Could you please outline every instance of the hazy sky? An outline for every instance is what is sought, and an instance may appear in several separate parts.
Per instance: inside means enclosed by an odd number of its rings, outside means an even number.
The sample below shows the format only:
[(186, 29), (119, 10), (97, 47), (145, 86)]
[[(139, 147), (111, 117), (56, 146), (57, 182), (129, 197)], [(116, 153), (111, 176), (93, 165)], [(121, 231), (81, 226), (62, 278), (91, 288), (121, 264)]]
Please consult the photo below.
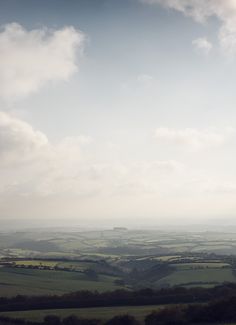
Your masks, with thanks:
[(111, 220), (115, 223), (144, 221), (157, 223), (174, 220), (199, 221), (213, 218), (236, 217), (236, 0), (18, 0), (0, 0), (0, 219), (60, 220), (91, 221)]

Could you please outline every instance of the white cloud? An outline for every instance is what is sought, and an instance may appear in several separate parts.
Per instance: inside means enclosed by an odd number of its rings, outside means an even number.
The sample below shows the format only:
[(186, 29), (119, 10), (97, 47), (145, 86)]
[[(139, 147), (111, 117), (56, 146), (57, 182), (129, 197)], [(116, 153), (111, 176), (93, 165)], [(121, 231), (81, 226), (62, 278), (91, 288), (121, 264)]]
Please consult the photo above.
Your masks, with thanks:
[(220, 182), (213, 182), (203, 183), (203, 189), (207, 192), (222, 194), (231, 194), (229, 193), (235, 194), (236, 192), (236, 183), (231, 181), (224, 181)]
[(155, 130), (155, 138), (157, 143), (161, 144), (180, 145), (184, 145), (188, 146), (193, 149), (199, 149), (207, 147), (214, 147), (222, 145), (236, 132), (231, 128), (221, 131), (221, 132), (214, 130), (209, 129), (201, 130), (189, 128), (182, 129), (159, 128)]
[[(52, 210), (57, 214), (62, 215), (66, 212), (74, 216), (78, 216), (82, 205), (86, 213), (96, 214), (98, 210), (105, 214), (109, 205), (113, 212), (119, 214), (122, 209), (127, 209), (136, 215), (149, 209), (151, 213), (162, 212), (162, 207), (170, 213), (174, 213), (177, 206), (175, 202), (184, 197), (193, 199), (205, 197), (206, 193), (213, 196), (215, 192), (223, 193), (224, 196), (233, 195), (236, 183), (234, 178), (211, 174), (210, 170), (203, 171), (189, 166), (189, 162), (181, 163), (177, 160), (163, 158), (160, 150), (159, 159), (127, 160), (119, 161), (112, 159), (107, 160), (107, 152), (105, 159), (100, 153), (97, 157), (97, 152), (92, 139), (86, 136), (73, 136), (67, 137), (55, 143), (51, 143), (45, 134), (34, 129), (27, 123), (6, 113), (0, 113), (0, 202), (2, 211), (7, 211), (8, 215), (32, 215), (45, 216), (50, 214)], [(181, 144), (196, 148), (223, 144), (232, 135), (233, 130), (218, 131), (189, 129), (179, 130), (162, 128), (156, 130), (156, 138), (160, 143), (169, 144)], [(191, 208), (198, 206), (196, 201)]]
[(0, 169), (1, 187), (2, 191), (7, 193), (16, 191), (20, 195), (30, 195), (35, 193), (44, 195), (63, 192), (73, 188), (75, 183), (80, 183), (77, 178), (82, 169), (83, 157), (82, 151), (84, 147), (88, 146), (92, 140), (90, 137), (83, 136), (67, 137), (54, 144), (49, 142), (45, 134), (39, 131), (35, 130), (27, 123), (6, 113), (0, 112)]
[(138, 82), (143, 84), (147, 84), (151, 83), (154, 79), (151, 75), (146, 74), (142, 74), (138, 76), (137, 79)]
[(102, 161), (102, 156), (98, 159), (91, 154), (92, 148), (87, 156), (87, 149), (92, 143), (92, 138), (84, 136), (67, 137), (55, 144), (51, 143), (43, 133), (33, 129), (28, 123), (4, 113), (0, 113), (0, 176), (1, 180), (0, 191), (6, 195), (12, 193), (15, 195), (32, 196), (76, 195), (84, 196), (92, 194), (104, 194), (107, 196), (124, 194), (135, 195), (137, 192), (142, 193), (160, 191), (166, 179), (183, 170), (183, 165), (173, 160), (163, 160), (124, 162), (112, 161), (108, 163)]
[(200, 38), (193, 40), (193, 42), (192, 43), (195, 48), (195, 49), (204, 54), (208, 55), (212, 49), (212, 43), (208, 41), (206, 37), (202, 37), (204, 38)]
[(235, 56), (236, 54), (236, 0), (141, 0), (141, 2), (151, 4), (159, 4), (167, 8), (173, 9), (183, 13), (184, 14), (191, 17), (197, 21), (202, 23), (206, 21), (209, 17), (214, 17), (218, 18), (221, 23), (221, 26), (219, 32), (219, 39), (222, 50), (228, 55)]
[[(129, 195), (130, 196), (170, 193), (184, 187), (183, 175), (189, 173), (188, 168), (183, 164), (175, 160), (149, 160), (120, 162), (115, 160), (103, 162), (102, 157), (96, 158), (93, 152), (93, 143), (91, 138), (86, 136), (76, 136), (66, 137), (56, 143), (50, 143), (45, 134), (32, 128), (29, 124), (8, 114), (1, 112), (0, 117), (0, 164), (1, 168), (0, 175), (1, 180), (0, 192), (5, 195), (46, 197), (57, 196), (78, 196), (103, 195), (104, 197)], [(168, 145), (183, 145), (195, 149), (222, 145), (231, 137), (235, 130), (228, 129), (221, 132), (210, 130), (184, 129), (180, 130), (165, 128), (158, 128), (155, 133), (157, 143)]]
[(48, 146), (48, 142), (47, 138), (42, 132), (36, 131), (28, 124), (5, 113), (0, 112), (0, 165), (7, 165), (12, 164), (19, 163), (23, 161), (31, 160), (37, 156), (41, 151)]
[(0, 33), (0, 97), (8, 101), (13, 101), (31, 94), (37, 91), (48, 82), (59, 81), (66, 81), (77, 71), (76, 56), (76, 50), (82, 50), (84, 41), (84, 35), (79, 31), (70, 26), (59, 30), (50, 30), (46, 28), (30, 30), (26, 30), (20, 24), (12, 23), (3, 27)]

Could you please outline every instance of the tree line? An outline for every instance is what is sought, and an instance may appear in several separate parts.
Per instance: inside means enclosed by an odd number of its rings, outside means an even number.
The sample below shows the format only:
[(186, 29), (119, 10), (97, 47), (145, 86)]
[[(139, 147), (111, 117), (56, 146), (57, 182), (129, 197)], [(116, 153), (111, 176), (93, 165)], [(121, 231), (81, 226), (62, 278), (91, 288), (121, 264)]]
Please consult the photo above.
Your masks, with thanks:
[[(194, 305), (169, 307), (161, 309), (158, 311), (154, 311), (145, 317), (144, 324), (147, 325), (169, 325), (210, 324), (231, 323), (236, 322), (236, 296), (229, 298), (208, 303), (209, 304), (200, 304)], [(106, 321), (99, 319), (85, 319), (72, 315), (62, 319), (55, 315), (47, 315), (41, 323), (32, 322), (22, 319), (15, 319), (4, 316), (0, 316), (0, 324), (11, 325), (141, 325), (141, 322), (137, 320), (134, 316), (128, 315), (118, 315)]]
[(20, 295), (11, 298), (3, 297), (0, 298), (0, 311), (18, 311), (29, 310), (52, 309), (78, 308), (95, 307), (124, 306), (158, 305), (165, 304), (193, 303), (200, 302), (206, 302), (219, 298), (236, 296), (236, 284), (229, 284), (231, 283), (211, 288), (186, 288), (182, 287), (164, 288), (159, 290), (147, 289), (143, 289), (135, 291), (121, 290), (117, 290), (103, 293), (87, 291), (80, 291), (73, 293), (65, 294), (60, 296), (56, 295), (38, 296), (24, 296)]

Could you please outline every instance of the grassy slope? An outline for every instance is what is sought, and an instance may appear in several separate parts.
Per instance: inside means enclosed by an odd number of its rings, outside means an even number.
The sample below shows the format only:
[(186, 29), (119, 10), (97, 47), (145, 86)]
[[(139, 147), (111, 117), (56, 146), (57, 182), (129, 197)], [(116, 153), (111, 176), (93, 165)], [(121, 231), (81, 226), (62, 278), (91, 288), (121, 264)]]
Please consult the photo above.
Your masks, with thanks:
[(120, 287), (114, 285), (113, 282), (115, 278), (106, 276), (99, 276), (99, 281), (91, 281), (83, 274), (76, 272), (56, 271), (24, 269), (4, 268), (0, 268), (0, 296), (14, 296), (18, 294), (34, 295), (47, 294), (61, 294), (74, 291), (83, 290), (96, 290), (101, 291), (114, 290), (120, 288)]
[(230, 267), (230, 265), (226, 263), (212, 262), (199, 262), (195, 263), (185, 263), (177, 264), (173, 264), (171, 265), (179, 270), (199, 269), (208, 269), (206, 268), (215, 269), (220, 269), (226, 267)]
[(92, 262), (84, 262), (78, 261), (80, 262), (74, 261), (64, 261), (62, 262), (46, 260), (20, 260), (15, 262), (16, 265), (35, 266), (39, 267), (40, 266), (53, 267), (58, 266), (62, 268), (66, 268), (70, 269), (71, 268), (75, 268), (79, 270), (84, 270), (90, 268), (92, 268), (97, 265), (96, 264)]
[(54, 267), (59, 263), (56, 261), (40, 260), (18, 260), (20, 261), (15, 261), (16, 266), (17, 265), (34, 266), (43, 266)]
[(205, 282), (203, 283), (212, 282), (218, 283), (229, 282), (236, 282), (236, 278), (233, 274), (231, 269), (223, 269), (225, 268), (214, 269), (208, 268), (210, 269), (179, 270), (160, 280), (155, 284), (159, 285), (164, 284), (168, 284), (172, 286), (177, 285), (183, 285), (200, 282)]
[(113, 307), (87, 308), (75, 309), (61, 309), (34, 311), (10, 312), (6, 312), (0, 313), (0, 315), (6, 315), (15, 318), (23, 318), (29, 320), (35, 321), (39, 321), (43, 319), (47, 315), (57, 315), (63, 318), (73, 314), (80, 317), (88, 318), (109, 319), (117, 315), (125, 314), (129, 314), (133, 315), (138, 319), (143, 320), (147, 314), (151, 313), (153, 310), (157, 310), (166, 306), (162, 305), (163, 306), (154, 306), (135, 306)]
[[(95, 318), (105, 320), (107, 320), (117, 315), (128, 314), (135, 316), (139, 321), (143, 322), (146, 316), (152, 312), (166, 306), (158, 306), (152, 305), (154, 306), (140, 306), (118, 307), (113, 307), (93, 308), (71, 309), (59, 309), (49, 310), (33, 311), (11, 312), (6, 312), (0, 313), (0, 315), (4, 315), (15, 318), (21, 318), (32, 321), (42, 321), (45, 316), (50, 315), (56, 315), (62, 318), (72, 315), (75, 315), (79, 317), (86, 318)], [(226, 323), (221, 325), (236, 325), (235, 323), (233, 324)], [(219, 325), (221, 324), (213, 324), (215, 325)]]

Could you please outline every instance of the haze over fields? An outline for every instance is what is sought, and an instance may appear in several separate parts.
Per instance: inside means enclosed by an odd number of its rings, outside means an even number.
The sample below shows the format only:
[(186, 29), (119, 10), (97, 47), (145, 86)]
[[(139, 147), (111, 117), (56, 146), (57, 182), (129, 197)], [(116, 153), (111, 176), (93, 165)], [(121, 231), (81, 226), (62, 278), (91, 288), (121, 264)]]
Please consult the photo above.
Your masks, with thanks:
[(229, 225), (235, 224), (236, 202), (236, 151), (236, 97), (235, 92), (236, 72), (236, 1), (232, 0), (174, 0), (56, 0), (8, 0), (0, 0), (0, 221), (1, 228), (78, 225), (93, 227), (121, 225), (136, 227), (187, 224)]

